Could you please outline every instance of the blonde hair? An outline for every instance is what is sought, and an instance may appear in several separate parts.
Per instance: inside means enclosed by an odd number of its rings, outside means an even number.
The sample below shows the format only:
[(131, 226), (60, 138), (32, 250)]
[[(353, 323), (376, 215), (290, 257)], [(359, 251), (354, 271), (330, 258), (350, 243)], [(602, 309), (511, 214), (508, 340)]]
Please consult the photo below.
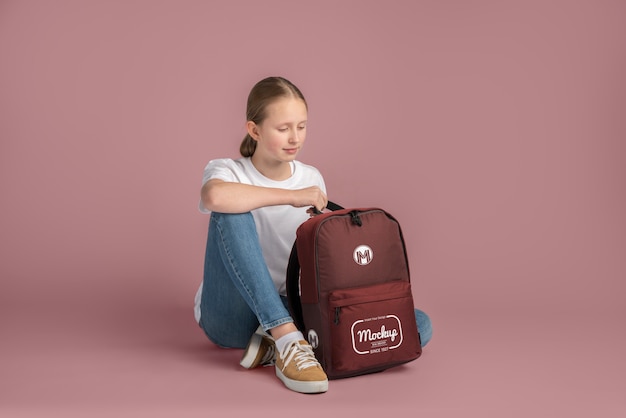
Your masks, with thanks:
[[(292, 83), (288, 80), (282, 77), (269, 77), (260, 81), (253, 87), (248, 96), (246, 112), (246, 120), (259, 124), (267, 117), (266, 112), (267, 106), (277, 99), (283, 97), (293, 97), (301, 99), (307, 105), (304, 97), (300, 90)], [(240, 154), (244, 157), (250, 157), (255, 153), (257, 142), (247, 133), (240, 146)]]

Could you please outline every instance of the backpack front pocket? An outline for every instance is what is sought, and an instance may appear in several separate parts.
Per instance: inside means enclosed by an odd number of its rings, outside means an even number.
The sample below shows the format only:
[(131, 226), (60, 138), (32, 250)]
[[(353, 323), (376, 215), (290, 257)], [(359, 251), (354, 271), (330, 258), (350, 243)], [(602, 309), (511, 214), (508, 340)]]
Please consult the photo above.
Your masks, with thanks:
[(362, 372), (381, 370), (391, 366), (416, 359), (421, 353), (414, 313), (410, 282), (397, 280), (380, 284), (356, 288), (336, 290), (329, 294), (330, 324), (331, 333), (332, 367), (336, 372), (360, 370)]

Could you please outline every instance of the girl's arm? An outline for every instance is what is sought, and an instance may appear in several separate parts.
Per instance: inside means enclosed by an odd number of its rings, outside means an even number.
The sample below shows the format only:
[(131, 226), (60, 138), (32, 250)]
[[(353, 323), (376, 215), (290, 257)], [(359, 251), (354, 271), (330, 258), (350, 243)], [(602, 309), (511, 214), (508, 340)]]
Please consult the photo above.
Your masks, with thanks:
[(276, 188), (269, 188), (225, 181), (217, 179), (213, 179), (205, 183), (201, 190), (202, 203), (207, 210), (224, 213), (244, 213), (262, 207), (280, 205), (290, 205), (296, 207), (314, 206), (320, 211), (327, 205), (327, 198), (324, 192), (316, 186), (295, 190), (291, 190)]

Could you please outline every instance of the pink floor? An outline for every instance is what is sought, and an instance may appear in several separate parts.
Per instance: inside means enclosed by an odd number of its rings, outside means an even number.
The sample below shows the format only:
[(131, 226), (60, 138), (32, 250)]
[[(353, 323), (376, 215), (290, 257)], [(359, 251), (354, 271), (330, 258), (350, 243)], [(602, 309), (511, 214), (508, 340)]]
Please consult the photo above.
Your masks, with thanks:
[[(285, 390), (270, 367), (248, 371), (237, 366), (241, 351), (220, 349), (208, 342), (193, 321), (189, 307), (183, 303), (173, 304), (156, 298), (144, 306), (137, 305), (129, 295), (109, 311), (105, 310), (106, 297), (79, 317), (74, 313), (82, 308), (76, 301), (66, 301), (64, 308), (48, 306), (35, 310), (2, 308), (3, 332), (0, 391), (0, 415), (7, 417), (134, 416), (216, 416), (217, 412), (271, 411), (279, 405), (284, 411), (312, 417), (327, 413), (358, 413), (363, 416), (379, 416), (397, 412), (430, 417), (486, 416), (499, 417), (623, 417), (626, 412), (626, 363), (623, 356), (626, 351), (626, 337), (621, 319), (600, 313), (570, 312), (559, 314), (537, 313), (527, 316), (502, 312), (493, 316), (448, 312), (433, 312), (435, 335), (420, 359), (407, 365), (378, 374), (331, 382), (328, 393), (320, 395), (302, 395)], [(12, 319), (7, 330), (7, 317)]]
[[(160, 0), (104, 1), (64, 0), (1, 0), (0, 5), (0, 418), (41, 417), (316, 417), (488, 417), (626, 418), (626, 111), (626, 2), (614, 0), (395, 0), (239, 1)], [(328, 394), (309, 396), (287, 391), (269, 368), (250, 371), (239, 368), (240, 350), (221, 350), (209, 343), (193, 319), (192, 300), (201, 277), (208, 218), (197, 211), (202, 170), (210, 159), (236, 156), (245, 125), (245, 101), (251, 85), (268, 75), (284, 75), (302, 89), (310, 107), (310, 130), (301, 161), (321, 169), (331, 199), (348, 207), (383, 206), (399, 220), (406, 240), (417, 306), (431, 315), (435, 336), (418, 361), (378, 374), (331, 382)]]

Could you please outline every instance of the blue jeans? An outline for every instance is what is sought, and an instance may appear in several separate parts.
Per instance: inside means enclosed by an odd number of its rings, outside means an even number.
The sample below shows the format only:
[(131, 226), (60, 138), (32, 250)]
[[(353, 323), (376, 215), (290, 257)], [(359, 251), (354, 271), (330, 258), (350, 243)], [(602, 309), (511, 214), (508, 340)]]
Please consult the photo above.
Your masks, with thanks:
[[(211, 341), (220, 346), (234, 348), (245, 348), (251, 336), (260, 324), (266, 331), (279, 325), (293, 321), (287, 308), (287, 299), (278, 294), (266, 265), (259, 242), (255, 222), (251, 213), (235, 214), (227, 214), (211, 212), (205, 257), (203, 285), (200, 308), (201, 315), (199, 324)], [(430, 319), (425, 313), (416, 309), (415, 315), (423, 347), (431, 339), (432, 331)]]

